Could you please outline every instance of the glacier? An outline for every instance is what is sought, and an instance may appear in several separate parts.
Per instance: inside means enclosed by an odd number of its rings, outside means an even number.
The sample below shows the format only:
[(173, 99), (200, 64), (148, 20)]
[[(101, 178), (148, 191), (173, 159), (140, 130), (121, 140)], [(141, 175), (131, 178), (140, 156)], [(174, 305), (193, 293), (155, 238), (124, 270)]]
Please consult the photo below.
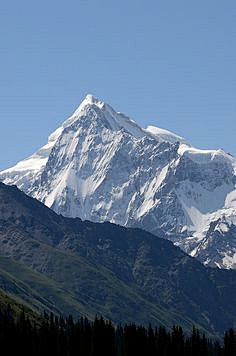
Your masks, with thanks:
[(222, 150), (204, 150), (196, 149), (183, 138), (167, 130), (151, 126), (142, 129), (136, 122), (120, 112), (116, 112), (110, 105), (88, 94), (72, 115), (54, 132), (49, 136), (47, 144), (31, 156), (12, 167), (0, 172), (0, 180), (6, 184), (16, 185), (27, 194), (39, 200), (59, 214), (69, 217), (75, 217), (96, 222), (108, 221), (125, 226), (142, 228), (160, 237), (167, 238), (190, 255), (197, 258), (207, 266), (236, 269), (236, 159)]

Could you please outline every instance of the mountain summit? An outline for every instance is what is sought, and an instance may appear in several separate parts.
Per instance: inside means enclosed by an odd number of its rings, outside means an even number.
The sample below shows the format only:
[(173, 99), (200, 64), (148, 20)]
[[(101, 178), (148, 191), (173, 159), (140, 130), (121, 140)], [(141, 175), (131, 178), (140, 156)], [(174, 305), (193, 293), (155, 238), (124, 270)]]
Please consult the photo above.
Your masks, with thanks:
[(48, 143), (33, 155), (0, 173), (0, 180), (7, 184), (16, 185), (26, 193), (36, 198), (58, 213), (68, 217), (77, 217), (95, 222), (109, 221), (118, 224), (131, 227), (140, 227), (152, 233), (169, 239), (189, 254), (196, 257), (206, 265), (223, 268), (236, 268), (236, 159), (222, 150), (200, 150), (193, 147), (181, 137), (166, 130), (151, 126), (143, 129), (134, 121), (123, 114), (114, 110), (107, 104), (91, 95), (87, 95), (78, 108), (58, 129), (49, 136)]

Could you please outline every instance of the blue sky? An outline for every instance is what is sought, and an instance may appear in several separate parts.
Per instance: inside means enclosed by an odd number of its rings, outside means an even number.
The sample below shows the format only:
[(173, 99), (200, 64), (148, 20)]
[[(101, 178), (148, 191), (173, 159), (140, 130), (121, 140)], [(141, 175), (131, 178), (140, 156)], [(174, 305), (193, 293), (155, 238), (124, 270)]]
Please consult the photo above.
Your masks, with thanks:
[(144, 127), (151, 124), (171, 130), (183, 136), (195, 146), (203, 148), (222, 148), (236, 155), (236, 12), (236, 2), (228, 0), (184, 1), (180, 0), (150, 1), (117, 0), (37, 1), (11, 1), (1, 2), (0, 21), (0, 150), (1, 154), (0, 169), (5, 168), (28, 156), (45, 143), (50, 132), (69, 116), (88, 92), (110, 103), (116, 109), (125, 113), (133, 118)]

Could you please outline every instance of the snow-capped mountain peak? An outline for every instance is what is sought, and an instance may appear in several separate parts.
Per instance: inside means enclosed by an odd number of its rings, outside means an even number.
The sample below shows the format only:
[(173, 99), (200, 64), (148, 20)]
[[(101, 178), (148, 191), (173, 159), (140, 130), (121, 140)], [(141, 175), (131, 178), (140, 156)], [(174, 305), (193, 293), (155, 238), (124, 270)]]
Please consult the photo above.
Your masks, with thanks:
[(89, 117), (91, 121), (100, 120), (100, 124), (104, 124), (108, 125), (111, 130), (116, 131), (123, 129), (137, 138), (141, 138), (146, 136), (144, 130), (139, 127), (136, 122), (120, 112), (116, 112), (111, 106), (107, 104), (103, 101), (88, 93), (84, 99), (79, 106), (72, 115), (63, 123), (62, 127), (67, 127), (73, 124), (78, 120), (83, 119)]
[(84, 108), (88, 105), (94, 105), (101, 109), (106, 105), (103, 101), (97, 98), (91, 94), (87, 94), (85, 98), (83, 100), (79, 106), (75, 111), (73, 115), (74, 116), (79, 115)]
[(15, 184), (26, 193), (38, 199), (62, 215), (95, 221), (95, 222), (110, 221), (121, 225), (141, 227), (159, 236), (167, 237), (191, 255), (198, 258), (207, 265), (228, 268), (236, 268), (236, 159), (222, 150), (203, 150), (197, 149), (188, 144), (185, 139), (169, 131), (152, 126), (143, 129), (133, 120), (92, 95), (87, 95), (72, 115), (56, 130), (49, 136), (48, 143), (31, 156), (12, 167), (0, 173), (0, 180), (7, 184)]

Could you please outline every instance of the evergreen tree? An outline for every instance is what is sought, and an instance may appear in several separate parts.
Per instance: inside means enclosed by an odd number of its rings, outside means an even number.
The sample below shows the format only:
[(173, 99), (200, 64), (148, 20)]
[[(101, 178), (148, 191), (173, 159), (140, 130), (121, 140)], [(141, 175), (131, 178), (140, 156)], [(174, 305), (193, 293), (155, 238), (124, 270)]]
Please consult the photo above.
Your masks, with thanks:
[(1, 355), (11, 356), (21, 354), (25, 356), (106, 356), (198, 356), (236, 356), (236, 338), (234, 330), (230, 329), (225, 333), (223, 345), (208, 339), (203, 335), (194, 327), (190, 336), (186, 337), (181, 327), (175, 325), (170, 333), (163, 327), (153, 329), (151, 325), (147, 327), (134, 324), (122, 325), (114, 326), (110, 321), (106, 321), (101, 317), (96, 317), (93, 323), (82, 317), (75, 323), (72, 317), (64, 318), (45, 314), (40, 322), (36, 324), (29, 320), (23, 309), (18, 318), (14, 316), (9, 305), (5, 310), (0, 310), (0, 339)]

